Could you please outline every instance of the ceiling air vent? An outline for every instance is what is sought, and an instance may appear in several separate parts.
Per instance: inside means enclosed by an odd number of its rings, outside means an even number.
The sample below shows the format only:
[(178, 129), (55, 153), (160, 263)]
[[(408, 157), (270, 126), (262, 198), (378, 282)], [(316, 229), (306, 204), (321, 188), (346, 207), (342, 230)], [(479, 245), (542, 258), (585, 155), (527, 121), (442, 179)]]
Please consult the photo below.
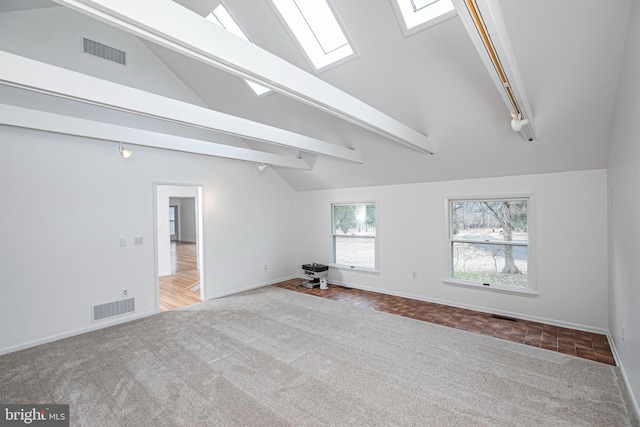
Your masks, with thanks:
[(119, 64), (126, 65), (126, 52), (111, 47), (83, 37), (83, 46), (84, 52), (93, 55)]

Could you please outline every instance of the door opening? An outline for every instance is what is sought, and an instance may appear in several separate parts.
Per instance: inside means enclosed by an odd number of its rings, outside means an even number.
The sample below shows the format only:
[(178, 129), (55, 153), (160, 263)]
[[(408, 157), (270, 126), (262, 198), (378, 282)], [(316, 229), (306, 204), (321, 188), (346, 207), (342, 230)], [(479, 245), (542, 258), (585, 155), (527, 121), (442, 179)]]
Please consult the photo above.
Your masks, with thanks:
[(204, 277), (202, 263), (203, 234), (202, 229), (202, 186), (156, 185), (156, 246), (158, 286), (157, 291), (157, 306), (159, 311), (167, 311), (197, 303), (203, 301), (204, 286)]

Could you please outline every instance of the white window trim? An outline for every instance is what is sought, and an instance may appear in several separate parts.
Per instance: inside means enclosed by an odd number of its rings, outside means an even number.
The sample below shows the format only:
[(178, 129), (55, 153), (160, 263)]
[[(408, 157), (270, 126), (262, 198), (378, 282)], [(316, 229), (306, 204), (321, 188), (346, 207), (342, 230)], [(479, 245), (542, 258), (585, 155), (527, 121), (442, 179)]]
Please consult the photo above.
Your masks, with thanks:
[[(365, 201), (342, 201), (330, 202), (330, 231), (329, 235), (330, 241), (330, 260), (329, 267), (342, 270), (380, 274), (379, 265), (379, 226), (380, 222), (379, 213), (379, 202), (376, 200), (367, 200)], [(375, 246), (374, 250), (375, 258), (375, 264), (374, 268), (368, 268), (355, 266), (351, 266), (343, 264), (337, 264), (333, 261), (334, 257), (334, 229), (333, 206), (336, 205), (358, 205), (361, 204), (375, 204), (376, 224)]]
[[(444, 216), (445, 220), (444, 235), (444, 261), (445, 259), (443, 284), (479, 289), (486, 291), (513, 294), (533, 297), (538, 296), (536, 274), (537, 263), (536, 252), (536, 233), (537, 229), (536, 222), (537, 213), (536, 208), (537, 204), (535, 194), (531, 193), (520, 193), (516, 194), (496, 195), (482, 195), (447, 197), (444, 200)], [(475, 282), (452, 278), (451, 232), (450, 203), (453, 200), (481, 201), (495, 200), (522, 199), (528, 198), (528, 234), (527, 267), (527, 288), (519, 288), (497, 284), (492, 284), (488, 286)]]
[(314, 63), (298, 40), (297, 36), (294, 34), (286, 20), (281, 14), (276, 5), (270, 0), (268, 2), (274, 12), (289, 35), (292, 40), (315, 74), (319, 74), (327, 70), (345, 63), (360, 56), (359, 53), (351, 37), (346, 28), (343, 24), (331, 0), (326, 0), (329, 7), (335, 17), (337, 22), (353, 52), (349, 55), (341, 59), (326, 65), (317, 68)]
[(399, 5), (398, 6), (398, 2), (403, 0), (390, 0), (392, 4), (395, 14), (403, 33), (404, 37), (408, 37), (421, 31), (445, 21), (457, 15), (457, 11), (455, 9), (451, 11), (418, 25), (409, 29), (406, 24), (405, 20)]

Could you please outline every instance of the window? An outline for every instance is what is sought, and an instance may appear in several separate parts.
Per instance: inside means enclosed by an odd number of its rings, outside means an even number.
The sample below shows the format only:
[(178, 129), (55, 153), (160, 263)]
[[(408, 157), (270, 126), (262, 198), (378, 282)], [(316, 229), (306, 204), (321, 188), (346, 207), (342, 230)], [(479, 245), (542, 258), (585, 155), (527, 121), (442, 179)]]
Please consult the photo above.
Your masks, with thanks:
[(451, 0), (392, 0), (396, 14), (406, 37), (452, 17), (457, 13)]
[(530, 213), (531, 197), (497, 199), (467, 199), (449, 200), (448, 207), (449, 221), (448, 254), (448, 272), (446, 281), (463, 284), (467, 284), (505, 290), (519, 291), (527, 293), (533, 292), (530, 274)]
[[(210, 15), (206, 19), (223, 28), (244, 40), (249, 41), (243, 30), (240, 27), (222, 3), (216, 7)], [(253, 90), (256, 95), (261, 96), (271, 92), (271, 90), (253, 82), (245, 79), (245, 81), (249, 87)]]
[(318, 71), (330, 65), (338, 63), (355, 56), (355, 52), (348, 40), (344, 31), (337, 19), (327, 0), (270, 0), (312, 66)]
[(176, 222), (177, 218), (177, 206), (170, 206), (169, 209), (169, 220), (170, 236), (174, 238), (177, 234)]
[(364, 269), (373, 270), (377, 269), (376, 232), (377, 228), (376, 211), (376, 204), (372, 203), (346, 204), (332, 204), (333, 265), (358, 269)]

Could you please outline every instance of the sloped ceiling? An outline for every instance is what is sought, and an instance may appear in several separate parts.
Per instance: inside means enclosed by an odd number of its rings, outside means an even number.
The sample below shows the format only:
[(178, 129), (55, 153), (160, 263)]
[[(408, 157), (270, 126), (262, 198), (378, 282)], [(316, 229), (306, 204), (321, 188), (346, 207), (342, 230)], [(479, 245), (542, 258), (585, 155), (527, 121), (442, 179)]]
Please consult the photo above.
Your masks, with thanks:
[[(536, 120), (537, 142), (525, 143), (509, 126), (510, 116), (458, 17), (453, 18), (411, 36), (404, 37), (389, 0), (332, 0), (334, 5), (359, 54), (357, 58), (323, 72), (317, 76), (429, 137), (436, 147), (436, 155), (423, 154), (277, 93), (258, 99), (241, 79), (147, 41), (143, 44), (206, 105), (210, 108), (355, 149), (364, 157), (364, 164), (360, 165), (252, 141), (244, 141), (251, 148), (301, 156), (313, 166), (311, 171), (277, 168), (278, 173), (296, 190), (306, 190), (435, 181), (589, 169), (606, 167), (614, 103), (631, 1), (581, 0), (529, 0), (500, 2), (515, 54)], [(308, 72), (313, 72), (266, 0), (225, 0), (225, 4), (255, 44)], [(217, 3), (211, 0), (180, 0), (182, 4), (203, 16)], [(29, 22), (29, 11), (18, 13), (0, 7), (6, 15)], [(43, 7), (43, 1), (24, 1), (25, 7)]]
[(57, 5), (49, 0), (2, 0), (0, 3), (0, 12), (14, 11), (34, 9), (52, 7), (56, 7)]

